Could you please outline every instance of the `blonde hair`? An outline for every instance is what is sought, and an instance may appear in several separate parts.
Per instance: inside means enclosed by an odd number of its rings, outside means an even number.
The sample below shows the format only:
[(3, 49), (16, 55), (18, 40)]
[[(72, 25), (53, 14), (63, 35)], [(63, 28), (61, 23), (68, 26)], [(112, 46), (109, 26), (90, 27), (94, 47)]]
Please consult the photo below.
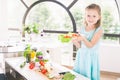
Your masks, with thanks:
[[(85, 8), (85, 10), (92, 9), (96, 10), (101, 17), (101, 9), (99, 5), (95, 4), (91, 4)], [(100, 18), (95, 25), (95, 28), (99, 27), (101, 23), (101, 18)], [(87, 27), (87, 22), (85, 20), (85, 24)]]

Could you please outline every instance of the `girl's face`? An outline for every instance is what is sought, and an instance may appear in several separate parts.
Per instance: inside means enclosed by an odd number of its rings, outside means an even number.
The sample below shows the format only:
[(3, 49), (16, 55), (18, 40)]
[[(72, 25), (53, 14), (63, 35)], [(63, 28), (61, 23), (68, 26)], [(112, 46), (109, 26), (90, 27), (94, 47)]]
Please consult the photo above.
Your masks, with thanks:
[(85, 19), (88, 25), (88, 26), (92, 26), (95, 25), (100, 18), (100, 16), (97, 11), (98, 10), (92, 9), (87, 9), (85, 15)]

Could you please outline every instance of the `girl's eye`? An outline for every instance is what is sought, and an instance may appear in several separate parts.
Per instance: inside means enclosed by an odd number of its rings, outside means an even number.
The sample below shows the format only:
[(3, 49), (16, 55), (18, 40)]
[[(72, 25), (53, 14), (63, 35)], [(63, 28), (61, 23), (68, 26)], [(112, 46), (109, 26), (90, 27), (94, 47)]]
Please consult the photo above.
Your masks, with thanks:
[(90, 17), (90, 15), (87, 15), (87, 17)]
[(92, 16), (95, 18), (97, 16)]

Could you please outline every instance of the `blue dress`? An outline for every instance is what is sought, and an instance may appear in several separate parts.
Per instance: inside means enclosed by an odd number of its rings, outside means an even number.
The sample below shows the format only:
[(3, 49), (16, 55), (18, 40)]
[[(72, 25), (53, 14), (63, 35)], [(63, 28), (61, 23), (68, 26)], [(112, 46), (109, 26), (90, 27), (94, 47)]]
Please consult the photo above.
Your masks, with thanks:
[[(99, 40), (97, 44), (96, 44), (91, 48), (86, 47), (84, 43), (82, 41), (81, 44), (81, 49), (80, 47), (77, 51), (76, 58), (73, 70), (78, 73), (84, 76), (89, 78), (91, 80), (100, 80), (100, 75), (99, 62), (99, 58), (98, 53), (99, 55), (98, 51), (99, 47)], [(85, 27), (83, 27), (80, 32), (81, 34), (85, 34), (84, 35), (87, 39), (88, 40), (90, 41), (92, 38), (94, 34), (95, 33), (102, 27), (98, 27), (97, 29), (87, 32), (86, 33)]]

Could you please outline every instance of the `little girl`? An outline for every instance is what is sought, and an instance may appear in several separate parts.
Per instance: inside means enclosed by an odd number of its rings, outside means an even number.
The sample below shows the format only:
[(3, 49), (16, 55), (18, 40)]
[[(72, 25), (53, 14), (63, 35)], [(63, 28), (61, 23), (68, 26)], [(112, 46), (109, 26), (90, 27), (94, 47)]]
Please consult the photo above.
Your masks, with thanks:
[(87, 77), (91, 79), (89, 80), (100, 80), (100, 76), (99, 61), (98, 56), (99, 42), (102, 35), (103, 31), (100, 25), (101, 19), (101, 11), (100, 7), (96, 4), (92, 4), (88, 6), (85, 9), (85, 26), (81, 28), (80, 33), (81, 35), (77, 37), (74, 37), (72, 40), (73, 43), (78, 49), (76, 57), (75, 64), (73, 69), (74, 71)]

